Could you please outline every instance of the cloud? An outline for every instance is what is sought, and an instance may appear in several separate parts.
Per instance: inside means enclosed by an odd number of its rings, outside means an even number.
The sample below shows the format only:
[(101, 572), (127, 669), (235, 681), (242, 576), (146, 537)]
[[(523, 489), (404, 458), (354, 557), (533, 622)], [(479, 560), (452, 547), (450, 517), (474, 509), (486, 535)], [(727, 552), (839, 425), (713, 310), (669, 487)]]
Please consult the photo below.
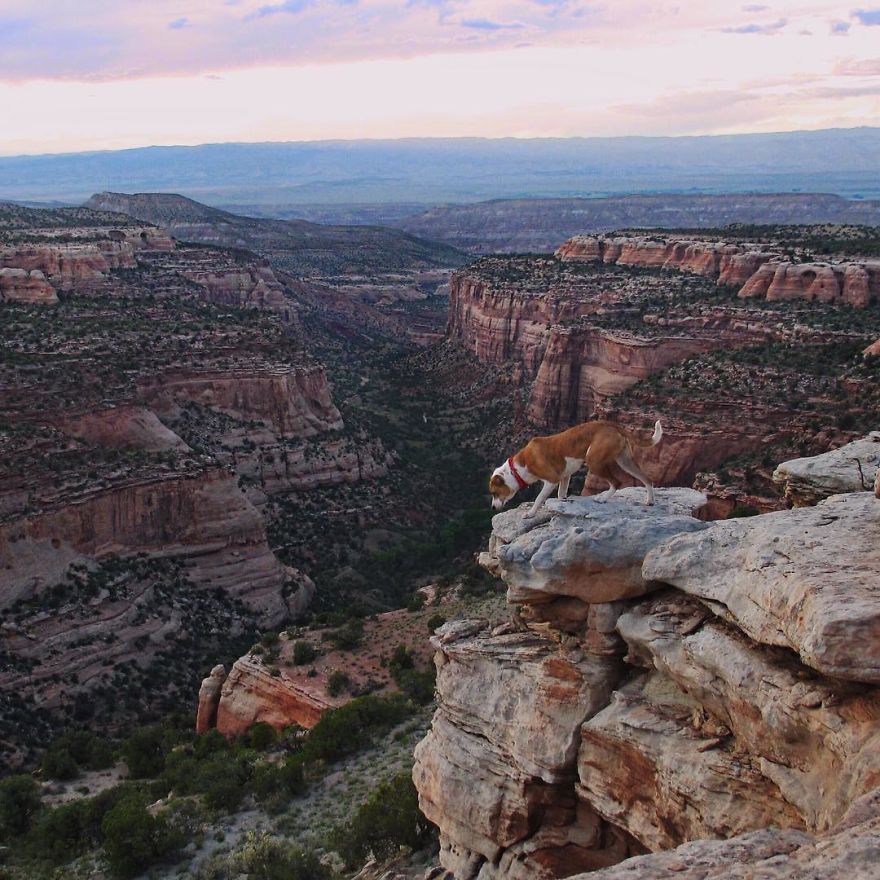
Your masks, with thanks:
[(852, 17), (856, 18), (862, 25), (871, 26), (880, 26), (880, 8), (867, 10), (863, 9), (855, 10), (852, 13)]
[(254, 12), (247, 15), (244, 20), (253, 20), (279, 14), (287, 14), (296, 15), (304, 11), (313, 4), (313, 0), (284, 0), (284, 2), (260, 7)]
[(838, 62), (833, 69), (833, 74), (837, 76), (880, 76), (880, 58), (871, 59), (855, 60), (850, 58)]
[(727, 27), (721, 28), (721, 33), (732, 34), (752, 34), (773, 35), (785, 27), (788, 23), (787, 19), (783, 18), (768, 24), (762, 24), (752, 23), (735, 27)]
[(833, 36), (847, 36), (852, 25), (849, 22), (841, 21), (834, 21), (830, 23), (830, 30)]
[(184, 28), (189, 26), (189, 19), (186, 17), (182, 17), (168, 23), (168, 27), (175, 30)]
[(486, 19), (465, 19), (460, 22), (461, 26), (469, 28), (487, 31), (512, 30), (521, 29), (523, 26), (519, 23), (506, 24), (493, 21)]
[(743, 11), (750, 13), (757, 13), (761, 12), (766, 11), (769, 7), (765, 5), (754, 4), (750, 4), (742, 7)]

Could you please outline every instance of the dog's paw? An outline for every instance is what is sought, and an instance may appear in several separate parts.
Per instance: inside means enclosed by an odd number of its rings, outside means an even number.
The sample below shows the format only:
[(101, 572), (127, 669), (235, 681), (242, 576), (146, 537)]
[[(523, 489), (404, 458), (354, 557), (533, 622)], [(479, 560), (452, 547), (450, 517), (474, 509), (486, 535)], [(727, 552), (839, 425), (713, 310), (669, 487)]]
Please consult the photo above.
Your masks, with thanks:
[(529, 519), (534, 518), (535, 514), (535, 513), (531, 511), (528, 511), (524, 513), (523, 518), (525, 519)]

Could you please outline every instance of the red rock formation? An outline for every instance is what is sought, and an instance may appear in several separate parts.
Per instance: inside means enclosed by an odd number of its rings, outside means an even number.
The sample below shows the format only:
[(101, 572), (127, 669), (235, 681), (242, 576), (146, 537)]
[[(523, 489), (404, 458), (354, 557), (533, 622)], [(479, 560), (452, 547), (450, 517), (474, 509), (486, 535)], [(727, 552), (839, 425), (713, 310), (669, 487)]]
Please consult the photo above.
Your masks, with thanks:
[(56, 291), (48, 281), (42, 271), (8, 267), (0, 269), (0, 302), (18, 302), (30, 304), (53, 305), (57, 303), (58, 299)]
[(154, 413), (146, 408), (122, 405), (111, 409), (75, 414), (66, 414), (59, 422), (59, 426), (65, 433), (89, 443), (111, 448), (135, 448), (150, 452), (169, 450), (185, 451), (190, 449), (182, 439), (160, 422)]
[(836, 264), (787, 262), (781, 252), (765, 252), (756, 247), (686, 239), (674, 240), (655, 237), (633, 237), (575, 236), (557, 249), (556, 256), (564, 261), (601, 262), (637, 267), (655, 267), (692, 273), (715, 279), (721, 285), (740, 286), (740, 297), (765, 297), (772, 300), (799, 299), (844, 303), (863, 309), (880, 298), (880, 262), (849, 261)]
[(196, 734), (201, 735), (216, 727), (216, 723), (222, 686), (227, 676), (224, 665), (216, 665), (202, 682), (199, 692), (196, 725)]
[(253, 368), (232, 368), (222, 371), (165, 374), (142, 384), (140, 389), (141, 397), (161, 413), (172, 407), (179, 401), (190, 401), (246, 421), (262, 421), (280, 435), (290, 437), (306, 437), (329, 430), (342, 428), (341, 416), (332, 401), (323, 366), (311, 365), (298, 367), (277, 366), (257, 366)]
[(0, 600), (4, 608), (20, 598), (31, 598), (60, 579), (70, 562), (81, 558), (148, 553), (189, 561), (191, 578), (197, 585), (222, 589), (242, 599), (268, 626), (284, 619), (290, 614), (281, 592), (289, 574), (267, 547), (264, 520), (238, 487), (236, 477), (223, 469), (215, 467), (188, 473), (157, 472), (155, 476), (124, 479), (112, 485), (90, 485), (77, 494), (68, 492), (53, 504), (49, 497), (32, 499), (31, 513), (0, 523), (0, 564), (5, 569)]
[(589, 326), (575, 328), (554, 326), (548, 331), (549, 339), (532, 388), (528, 410), (529, 418), (537, 424), (547, 426), (578, 423), (593, 416), (600, 402), (629, 387), (652, 373), (699, 353), (720, 347), (718, 339), (678, 337), (654, 337), (646, 339)]
[(283, 669), (276, 676), (262, 663), (258, 656), (248, 654), (236, 661), (223, 685), (216, 716), (216, 727), (224, 736), (233, 737), (245, 733), (254, 723), (265, 722), (278, 729), (294, 724), (307, 728), (313, 727), (328, 708), (340, 705), (350, 699), (347, 695), (339, 698), (329, 697), (326, 692), (326, 678), (316, 678), (291, 682)]

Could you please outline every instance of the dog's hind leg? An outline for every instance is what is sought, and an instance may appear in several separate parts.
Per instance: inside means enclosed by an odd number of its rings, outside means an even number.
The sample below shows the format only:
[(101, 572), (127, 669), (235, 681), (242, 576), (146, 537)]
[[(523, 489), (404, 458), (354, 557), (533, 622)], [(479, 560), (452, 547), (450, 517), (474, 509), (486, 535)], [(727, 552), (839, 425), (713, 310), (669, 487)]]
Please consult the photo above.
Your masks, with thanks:
[(627, 450), (625, 450), (618, 455), (616, 460), (618, 465), (627, 473), (642, 482), (647, 492), (646, 505), (654, 505), (654, 495), (653, 484), (635, 463)]

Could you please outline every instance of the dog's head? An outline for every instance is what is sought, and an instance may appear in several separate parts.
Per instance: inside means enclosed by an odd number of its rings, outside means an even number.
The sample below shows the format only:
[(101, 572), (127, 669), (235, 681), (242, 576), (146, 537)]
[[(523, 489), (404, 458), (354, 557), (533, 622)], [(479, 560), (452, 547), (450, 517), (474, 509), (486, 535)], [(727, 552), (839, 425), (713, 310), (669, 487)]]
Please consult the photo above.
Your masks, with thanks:
[(516, 494), (516, 490), (511, 488), (500, 473), (496, 472), (492, 476), (489, 481), (489, 490), (492, 497), (492, 508), (495, 510), (501, 510), (508, 501)]

